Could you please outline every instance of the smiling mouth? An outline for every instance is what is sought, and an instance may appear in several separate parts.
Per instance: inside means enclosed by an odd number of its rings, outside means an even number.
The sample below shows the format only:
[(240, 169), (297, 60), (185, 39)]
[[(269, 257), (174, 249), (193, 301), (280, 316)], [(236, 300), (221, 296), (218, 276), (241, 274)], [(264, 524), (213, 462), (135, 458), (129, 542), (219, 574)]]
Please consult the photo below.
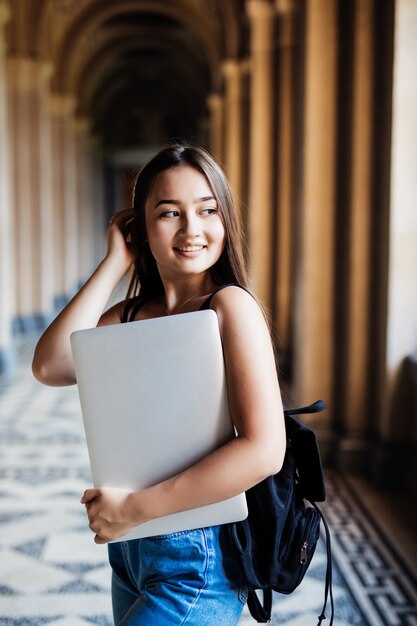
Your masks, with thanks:
[(173, 248), (177, 251), (182, 252), (188, 252), (190, 253), (194, 252), (198, 252), (202, 250), (207, 246), (189, 246), (177, 247)]

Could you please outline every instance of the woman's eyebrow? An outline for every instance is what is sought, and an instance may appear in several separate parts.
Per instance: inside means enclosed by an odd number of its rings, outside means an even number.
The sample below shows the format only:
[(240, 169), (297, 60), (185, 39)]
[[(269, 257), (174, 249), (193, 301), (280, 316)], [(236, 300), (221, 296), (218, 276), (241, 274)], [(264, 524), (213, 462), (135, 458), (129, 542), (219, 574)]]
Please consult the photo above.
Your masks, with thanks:
[(154, 208), (155, 210), (159, 205), (164, 204), (170, 204), (177, 205), (181, 204), (179, 200), (171, 199), (162, 199), (158, 201)]
[[(162, 199), (157, 202), (157, 203), (154, 208), (155, 210), (159, 205), (164, 204), (170, 204), (178, 206), (182, 203), (178, 200), (172, 199)], [(216, 201), (215, 197), (210, 195), (211, 196), (205, 196), (198, 198), (194, 200), (194, 204), (198, 204), (199, 203), (213, 200)]]

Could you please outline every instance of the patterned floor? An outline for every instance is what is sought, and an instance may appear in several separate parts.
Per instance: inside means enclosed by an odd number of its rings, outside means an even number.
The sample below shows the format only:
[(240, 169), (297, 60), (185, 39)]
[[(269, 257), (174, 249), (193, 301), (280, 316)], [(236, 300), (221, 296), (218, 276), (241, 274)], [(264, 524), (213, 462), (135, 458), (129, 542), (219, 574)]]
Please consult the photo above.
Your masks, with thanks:
[[(111, 625), (110, 576), (105, 547), (95, 545), (87, 526), (84, 509), (79, 503), (80, 495), (90, 484), (90, 475), (76, 388), (47, 388), (36, 382), (29, 371), (33, 343), (26, 340), (19, 348), (19, 372), (10, 380), (0, 382), (0, 626), (66, 626)], [(334, 560), (334, 590), (337, 626), (417, 626), (417, 598), (415, 582), (401, 566), (395, 552), (378, 532), (361, 509), (349, 487), (342, 478), (328, 475), (329, 501), (325, 509), (332, 527)], [(273, 624), (292, 626), (315, 625), (321, 608), (324, 588), (325, 549), (320, 545), (305, 580), (292, 596), (275, 596)], [(239, 626), (255, 624), (245, 610)]]

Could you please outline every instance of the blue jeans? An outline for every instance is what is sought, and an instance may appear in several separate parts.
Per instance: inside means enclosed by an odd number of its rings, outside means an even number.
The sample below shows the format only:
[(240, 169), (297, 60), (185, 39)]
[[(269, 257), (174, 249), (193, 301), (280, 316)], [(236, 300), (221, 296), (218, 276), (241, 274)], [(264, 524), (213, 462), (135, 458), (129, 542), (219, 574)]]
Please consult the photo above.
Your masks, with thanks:
[(246, 601), (246, 591), (240, 586), (240, 574), (229, 544), (227, 526), (214, 526), (200, 529), (147, 538), (109, 544), (109, 559), (113, 570), (112, 581), (113, 614), (116, 626), (234, 626), (238, 621)]

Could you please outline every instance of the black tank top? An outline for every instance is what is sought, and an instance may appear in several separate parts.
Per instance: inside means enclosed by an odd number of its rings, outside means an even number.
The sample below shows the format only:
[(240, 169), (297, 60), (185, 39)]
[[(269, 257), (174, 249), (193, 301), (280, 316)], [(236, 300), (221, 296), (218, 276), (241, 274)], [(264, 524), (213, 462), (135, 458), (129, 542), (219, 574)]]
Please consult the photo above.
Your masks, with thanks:
[[(147, 302), (143, 297), (138, 296), (135, 298), (133, 298), (127, 301), (123, 310), (121, 318), (121, 322), (125, 323), (133, 321), (141, 307)], [(240, 287), (241, 286), (233, 282), (228, 284), (222, 285), (213, 291), (203, 303), (198, 310), (206, 310), (210, 308), (211, 302), (214, 295), (223, 289), (230, 286), (236, 286)]]

